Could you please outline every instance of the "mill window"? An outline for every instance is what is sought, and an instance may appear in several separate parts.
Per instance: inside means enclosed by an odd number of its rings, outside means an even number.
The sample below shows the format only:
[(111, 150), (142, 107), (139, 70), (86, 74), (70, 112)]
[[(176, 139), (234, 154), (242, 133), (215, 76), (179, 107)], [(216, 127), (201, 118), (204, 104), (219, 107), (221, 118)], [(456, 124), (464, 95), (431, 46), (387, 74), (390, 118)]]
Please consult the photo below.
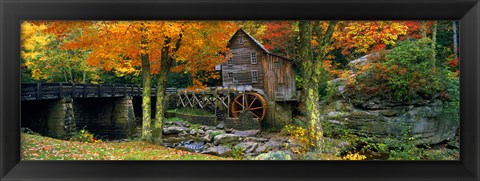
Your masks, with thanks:
[(279, 69), (280, 68), (280, 64), (279, 61), (275, 61), (277, 62), (274, 62), (274, 67), (275, 69)]
[(230, 56), (227, 62), (227, 64), (229, 67), (233, 66), (233, 58), (231, 57)]
[(251, 64), (257, 64), (257, 57), (255, 52), (251, 53)]
[(233, 73), (231, 72), (229, 72), (228, 75), (229, 78), (233, 78)]
[(244, 43), (242, 35), (240, 38), (239, 36), (239, 43), (242, 44)]
[(252, 70), (252, 83), (254, 83), (258, 82), (258, 74), (256, 70)]

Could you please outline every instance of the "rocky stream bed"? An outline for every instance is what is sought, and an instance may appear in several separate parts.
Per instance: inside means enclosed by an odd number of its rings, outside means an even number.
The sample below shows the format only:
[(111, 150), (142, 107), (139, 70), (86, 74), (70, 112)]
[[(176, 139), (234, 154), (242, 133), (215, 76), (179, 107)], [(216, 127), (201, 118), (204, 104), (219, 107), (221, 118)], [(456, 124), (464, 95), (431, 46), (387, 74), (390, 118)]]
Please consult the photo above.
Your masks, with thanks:
[(163, 132), (164, 136), (163, 140), (166, 147), (175, 148), (187, 151), (226, 157), (234, 157), (240, 159), (260, 159), (264, 160), (273, 159), (289, 160), (298, 156), (291, 152), (285, 145), (290, 142), (287, 138), (278, 134), (268, 133), (261, 133), (260, 130), (245, 130), (225, 129), (221, 123), (217, 126), (194, 125), (186, 124), (182, 122), (166, 122)]

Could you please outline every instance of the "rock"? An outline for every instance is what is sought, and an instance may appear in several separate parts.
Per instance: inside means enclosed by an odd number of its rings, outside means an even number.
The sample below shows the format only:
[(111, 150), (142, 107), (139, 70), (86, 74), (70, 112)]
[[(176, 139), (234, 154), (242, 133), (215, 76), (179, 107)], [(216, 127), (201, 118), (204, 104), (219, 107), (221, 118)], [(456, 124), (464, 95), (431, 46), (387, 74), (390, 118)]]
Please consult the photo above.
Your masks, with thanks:
[(218, 129), (224, 129), (225, 127), (225, 123), (223, 121), (219, 123), (216, 127)]
[(251, 137), (256, 135), (259, 131), (260, 130), (246, 130), (242, 131), (238, 130), (234, 130), (232, 133), (235, 135), (245, 137)]
[(196, 130), (192, 130), (188, 133), (191, 135), (196, 135), (198, 132)]
[(188, 128), (176, 126), (171, 126), (163, 128), (163, 134), (165, 135), (178, 134), (183, 132), (187, 132), (190, 131)]
[(270, 140), (266, 138), (256, 137), (248, 137), (244, 139), (244, 141), (251, 142), (266, 142)]
[(235, 130), (232, 128), (228, 128), (224, 130), (226, 131), (224, 132), (229, 133), (231, 133)]
[(213, 147), (209, 147), (204, 151), (200, 153), (207, 154), (215, 155), (225, 157), (231, 156), (232, 152), (231, 148), (230, 148), (226, 146), (211, 146)]
[(182, 122), (175, 122), (176, 127), (177, 126), (184, 127), (188, 127), (191, 125), (188, 125)]
[(200, 129), (204, 131), (211, 130), (209, 126), (203, 125), (202, 126), (201, 124)]
[(285, 141), (281, 141), (275, 140), (270, 139), (269, 141), (265, 143), (265, 146), (271, 149), (271, 150), (276, 151), (284, 147), (286, 142), (286, 139)]
[(258, 143), (254, 142), (244, 142), (240, 143), (234, 146), (234, 148), (243, 150), (245, 154), (246, 153), (251, 153), (255, 151), (258, 146)]
[(272, 152), (264, 153), (259, 155), (252, 159), (255, 160), (291, 160), (291, 156), (287, 153), (283, 151), (275, 151), (277, 152), (270, 151)]
[(391, 103), (384, 102), (369, 108), (360, 108), (354, 105), (352, 111), (342, 111), (333, 106), (329, 107), (328, 114), (324, 117), (334, 126), (341, 126), (337, 129), (348, 129), (350, 134), (373, 136), (376, 138), (376, 142), (388, 137), (393, 138), (398, 138), (409, 130), (413, 135), (417, 144), (435, 144), (447, 140), (453, 140), (455, 136), (455, 132), (458, 127), (456, 121), (448, 119), (442, 116), (443, 103), (440, 103), (439, 100), (432, 100), (430, 105), (411, 105), (407, 104), (390, 107)]
[(218, 135), (225, 134), (225, 131), (221, 130), (215, 130), (217, 131), (209, 130), (205, 132), (205, 134), (204, 139), (208, 142), (212, 142), (214, 141), (214, 137)]
[(178, 133), (179, 138), (180, 137), (184, 137), (189, 135), (190, 134), (185, 131), (182, 132)]
[(270, 148), (265, 145), (260, 145), (255, 149), (254, 153), (257, 154), (264, 153), (270, 150)]
[(224, 134), (216, 135), (214, 138), (214, 145), (224, 144), (228, 143), (232, 143), (239, 142), (240, 140), (240, 136), (234, 135), (235, 134), (230, 134), (226, 133), (228, 134)]
[(323, 152), (327, 154), (331, 154), (334, 155), (340, 152), (347, 150), (351, 146), (350, 143), (342, 140), (325, 137), (324, 137), (322, 148), (323, 148)]

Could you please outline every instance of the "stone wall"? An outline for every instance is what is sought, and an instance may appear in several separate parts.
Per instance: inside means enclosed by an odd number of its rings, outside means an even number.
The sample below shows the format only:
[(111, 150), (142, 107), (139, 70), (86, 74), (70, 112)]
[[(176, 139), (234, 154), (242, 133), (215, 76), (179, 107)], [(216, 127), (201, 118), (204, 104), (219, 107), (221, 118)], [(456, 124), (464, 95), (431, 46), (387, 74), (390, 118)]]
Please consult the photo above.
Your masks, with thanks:
[(278, 131), (282, 129), (285, 125), (292, 122), (292, 120), (293, 102), (275, 102), (271, 101), (273, 102), (268, 102), (267, 114), (265, 118), (261, 123), (263, 129), (265, 130), (274, 131)]
[(214, 115), (193, 115), (178, 113), (176, 113), (176, 117), (180, 118), (193, 124), (197, 124), (211, 126), (215, 126), (218, 124), (217, 117)]
[(251, 113), (247, 112), (241, 112), (239, 118), (226, 118), (225, 123), (225, 127), (228, 128), (232, 128), (238, 130), (259, 130), (262, 128), (260, 123), (258, 119), (253, 118), (253, 116)]

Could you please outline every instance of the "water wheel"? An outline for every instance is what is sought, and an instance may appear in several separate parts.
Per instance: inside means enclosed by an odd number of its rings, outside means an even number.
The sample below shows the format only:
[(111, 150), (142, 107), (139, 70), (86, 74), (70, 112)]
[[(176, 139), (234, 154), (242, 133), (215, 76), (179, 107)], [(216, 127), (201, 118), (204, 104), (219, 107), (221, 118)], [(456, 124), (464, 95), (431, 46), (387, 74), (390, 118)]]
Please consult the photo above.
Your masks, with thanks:
[(231, 109), (232, 117), (236, 118), (239, 117), (240, 113), (244, 111), (250, 111), (254, 118), (258, 118), (261, 121), (265, 118), (267, 110), (267, 103), (263, 96), (257, 93), (249, 92), (248, 93), (240, 94), (234, 98), (231, 104)]

